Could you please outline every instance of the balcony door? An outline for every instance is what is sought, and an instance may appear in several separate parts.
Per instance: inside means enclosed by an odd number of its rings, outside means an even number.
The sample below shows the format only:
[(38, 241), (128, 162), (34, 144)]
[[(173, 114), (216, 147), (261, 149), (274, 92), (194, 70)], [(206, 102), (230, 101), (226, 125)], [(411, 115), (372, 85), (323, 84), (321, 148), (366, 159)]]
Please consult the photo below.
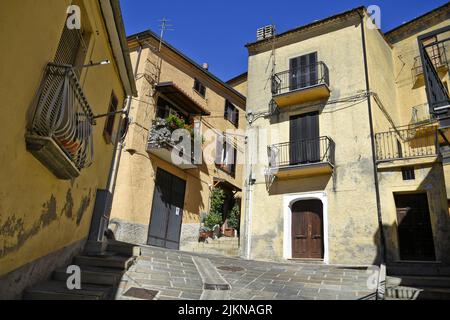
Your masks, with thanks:
[(320, 162), (320, 147), (319, 124), (319, 112), (314, 112), (290, 117), (290, 165), (294, 165), (314, 163)]
[(315, 85), (317, 85), (318, 80), (317, 57), (317, 52), (312, 53), (291, 59), (290, 60), (290, 89), (291, 91)]

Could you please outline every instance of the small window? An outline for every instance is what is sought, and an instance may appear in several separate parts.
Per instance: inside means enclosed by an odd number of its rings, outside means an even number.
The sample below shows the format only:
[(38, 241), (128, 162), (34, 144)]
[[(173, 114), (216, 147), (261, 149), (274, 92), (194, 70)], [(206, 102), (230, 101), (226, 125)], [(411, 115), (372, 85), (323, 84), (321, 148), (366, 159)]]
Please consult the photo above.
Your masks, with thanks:
[[(115, 118), (115, 114), (111, 114), (107, 117), (106, 121), (103, 134), (106, 142), (109, 144), (112, 142), (112, 137), (114, 126)], [(113, 113), (117, 111), (118, 101), (117, 97), (112, 92), (110, 103), (108, 110), (108, 113)]]
[(226, 100), (225, 106), (225, 110), (224, 115), (225, 119), (226, 119), (232, 123), (237, 127), (238, 127), (239, 123), (239, 111), (230, 101)]
[(402, 171), (403, 180), (407, 181), (408, 180), (415, 180), (415, 172), (414, 167), (404, 167), (403, 166)]
[(219, 134), (217, 135), (216, 156), (216, 166), (233, 177), (235, 177), (236, 172), (237, 154), (237, 150), (235, 146), (229, 141), (225, 135)]
[(197, 79), (195, 79), (194, 82), (194, 89), (200, 96), (205, 97), (206, 93), (206, 87)]

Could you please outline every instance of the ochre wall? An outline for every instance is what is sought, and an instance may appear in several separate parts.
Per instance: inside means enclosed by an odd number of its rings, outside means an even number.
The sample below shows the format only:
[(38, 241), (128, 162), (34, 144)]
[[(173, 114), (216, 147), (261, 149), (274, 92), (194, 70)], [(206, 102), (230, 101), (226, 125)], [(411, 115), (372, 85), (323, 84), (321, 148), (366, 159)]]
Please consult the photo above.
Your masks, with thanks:
[[(133, 120), (126, 142), (125, 150), (121, 160), (116, 189), (116, 194), (113, 204), (112, 219), (124, 221), (128, 224), (140, 224), (140, 236), (135, 241), (146, 241), (146, 235), (150, 221), (156, 174), (157, 168), (161, 168), (186, 181), (186, 190), (183, 217), (183, 224), (189, 224), (200, 223), (200, 214), (208, 212), (210, 191), (214, 178), (221, 178), (240, 188), (242, 183), (242, 165), (238, 165), (235, 178), (218, 169), (212, 164), (203, 163), (198, 169), (183, 170), (151, 154), (146, 151), (147, 141), (152, 122), (155, 118), (155, 100), (152, 84), (148, 82), (148, 77), (156, 78), (160, 61), (158, 55), (146, 48), (142, 52), (138, 71), (139, 75), (147, 74), (147, 80), (144, 76), (139, 77), (137, 82), (139, 94), (139, 99), (132, 102), (131, 116)], [(182, 59), (163, 45), (160, 83), (172, 82), (205, 109), (211, 112), (210, 116), (201, 117), (202, 131), (206, 139), (203, 149), (213, 161), (215, 157), (215, 134), (206, 134), (207, 130), (223, 131), (240, 129), (242, 135), (246, 124), (244, 106), (239, 106), (240, 118), (238, 128), (224, 118), (224, 113), (226, 90), (213, 83), (211, 79)], [(194, 77), (198, 78), (207, 87), (205, 99), (194, 91)], [(242, 163), (244, 156), (243, 151), (243, 138), (238, 145), (238, 163)], [(137, 63), (138, 48), (133, 48), (131, 54), (133, 66)], [(151, 37), (147, 42), (157, 47), (158, 43)]]
[[(25, 140), (27, 113), (41, 81), (46, 64), (53, 60), (65, 22), (67, 2), (56, 0), (41, 1), (26, 0), (22, 1), (6, 1), (0, 13), (0, 40), (3, 45), (1, 52), (0, 94), (2, 98), (3, 124), (0, 129), (3, 142), (0, 157), (0, 276), (32, 261), (87, 237), (97, 188), (105, 188), (112, 157), (112, 145), (107, 145), (103, 137), (104, 119), (98, 119), (94, 131), (94, 161), (91, 167), (82, 170), (81, 176), (71, 181), (59, 180), (30, 153), (26, 151)], [(81, 83), (94, 114), (107, 113), (112, 89), (118, 98), (120, 107), (125, 96), (113, 61), (111, 65), (83, 69)], [(82, 16), (83, 26), (88, 22), (93, 30), (100, 34), (93, 32), (85, 61), (97, 61), (107, 59), (114, 61), (109, 45), (107, 35), (97, 2), (84, 1), (87, 14)]]
[[(250, 207), (251, 259), (282, 260), (284, 243), (284, 204), (285, 197), (295, 195), (303, 196), (318, 192), (325, 193), (328, 204), (327, 220), (328, 230), (328, 262), (344, 264), (372, 264), (377, 258), (377, 240), (376, 235), (378, 231), (370, 141), (367, 100), (362, 101), (324, 105), (316, 102), (314, 106), (308, 105), (296, 105), (283, 108), (280, 114), (256, 121), (253, 126), (260, 130), (269, 129), (277, 131), (265, 142), (265, 136), (256, 144), (260, 157), (257, 165), (253, 166), (253, 170), (256, 175), (256, 183), (252, 188)], [(330, 101), (356, 95), (365, 90), (363, 54), (359, 18), (355, 17), (333, 27), (325, 28), (328, 32), (312, 31), (310, 37), (307, 32), (299, 37), (299, 41), (276, 49), (277, 66), (275, 73), (289, 69), (289, 59), (305, 54), (318, 51), (318, 61), (323, 61), (329, 69), (331, 95)], [(320, 112), (319, 120), (320, 136), (329, 136), (336, 144), (334, 176), (326, 175), (288, 180), (276, 180), (268, 192), (266, 188), (264, 173), (267, 163), (267, 145), (289, 141), (289, 116), (309, 112), (315, 110)], [(247, 110), (267, 111), (271, 97), (270, 86), (266, 84), (271, 72), (266, 68), (270, 55), (270, 51), (249, 56), (249, 70)], [(255, 153), (250, 151), (249, 156)]]

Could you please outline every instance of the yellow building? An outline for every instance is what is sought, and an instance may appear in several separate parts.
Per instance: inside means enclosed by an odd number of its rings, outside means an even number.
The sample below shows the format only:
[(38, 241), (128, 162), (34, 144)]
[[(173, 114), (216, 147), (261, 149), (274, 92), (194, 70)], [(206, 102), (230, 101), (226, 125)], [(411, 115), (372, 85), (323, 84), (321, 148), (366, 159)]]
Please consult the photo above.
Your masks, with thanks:
[[(218, 186), (227, 192), (223, 210), (225, 219), (234, 203), (240, 203), (242, 183), (242, 163), (244, 159), (243, 149), (245, 121), (245, 97), (209, 72), (207, 64), (200, 66), (149, 30), (127, 37), (133, 64), (137, 69), (137, 83), (139, 99), (133, 101), (130, 115), (131, 121), (120, 165), (110, 227), (118, 240), (141, 244), (147, 244), (176, 249), (191, 250), (198, 242), (200, 225), (203, 217), (209, 212), (211, 191)], [(183, 141), (188, 143), (187, 148), (183, 150), (177, 139), (171, 137), (173, 126), (179, 126), (181, 121), (192, 132), (200, 132), (202, 137), (192, 150), (190, 133)]]
[[(394, 265), (400, 261), (431, 261), (437, 265), (450, 262), (449, 218), (444, 171), (435, 122), (430, 116), (420, 66), (418, 36), (449, 24), (449, 3), (385, 34), (379, 30), (363, 6), (274, 36), (270, 26), (258, 31), (259, 40), (246, 46), (249, 52), (247, 116), (250, 121), (248, 156), (245, 176), (250, 178), (244, 189), (245, 211), (242, 220), (243, 255), (252, 259), (317, 261), (328, 264), (368, 265), (381, 262), (384, 253), (389, 264)], [(433, 52), (441, 80), (448, 82), (447, 46), (437, 45)], [(439, 39), (429, 39), (430, 44)]]
[(0, 12), (0, 41), (4, 44), (1, 51), (0, 94), (2, 98), (3, 123), (0, 129), (2, 138), (0, 180), (0, 299), (15, 298), (27, 287), (48, 277), (55, 268), (70, 262), (71, 258), (82, 250), (88, 237), (97, 190), (106, 189), (119, 123), (119, 115), (99, 118), (95, 116), (121, 110), (127, 96), (135, 94), (136, 90), (118, 0), (39, 1), (25, 0), (21, 1), (5, 1)]

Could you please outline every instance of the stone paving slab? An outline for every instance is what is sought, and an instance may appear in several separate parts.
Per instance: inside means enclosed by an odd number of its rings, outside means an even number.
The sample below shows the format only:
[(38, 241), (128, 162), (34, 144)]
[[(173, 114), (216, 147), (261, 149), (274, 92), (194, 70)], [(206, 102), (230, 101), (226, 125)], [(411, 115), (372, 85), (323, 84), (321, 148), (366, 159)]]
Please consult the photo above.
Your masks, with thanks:
[[(117, 299), (128, 299), (121, 294), (132, 287), (142, 288), (159, 291), (156, 300), (217, 300), (336, 300), (373, 299), (375, 292), (367, 287), (367, 275), (365, 269), (355, 269), (322, 265), (315, 265), (253, 261), (206, 254), (183, 252), (152, 247), (143, 246), (141, 250), (142, 254), (124, 276), (117, 295)], [(225, 283), (229, 284), (232, 289), (225, 292), (215, 292), (211, 290), (205, 290), (204, 284), (205, 280), (194, 261), (205, 261), (212, 274), (220, 275)]]

